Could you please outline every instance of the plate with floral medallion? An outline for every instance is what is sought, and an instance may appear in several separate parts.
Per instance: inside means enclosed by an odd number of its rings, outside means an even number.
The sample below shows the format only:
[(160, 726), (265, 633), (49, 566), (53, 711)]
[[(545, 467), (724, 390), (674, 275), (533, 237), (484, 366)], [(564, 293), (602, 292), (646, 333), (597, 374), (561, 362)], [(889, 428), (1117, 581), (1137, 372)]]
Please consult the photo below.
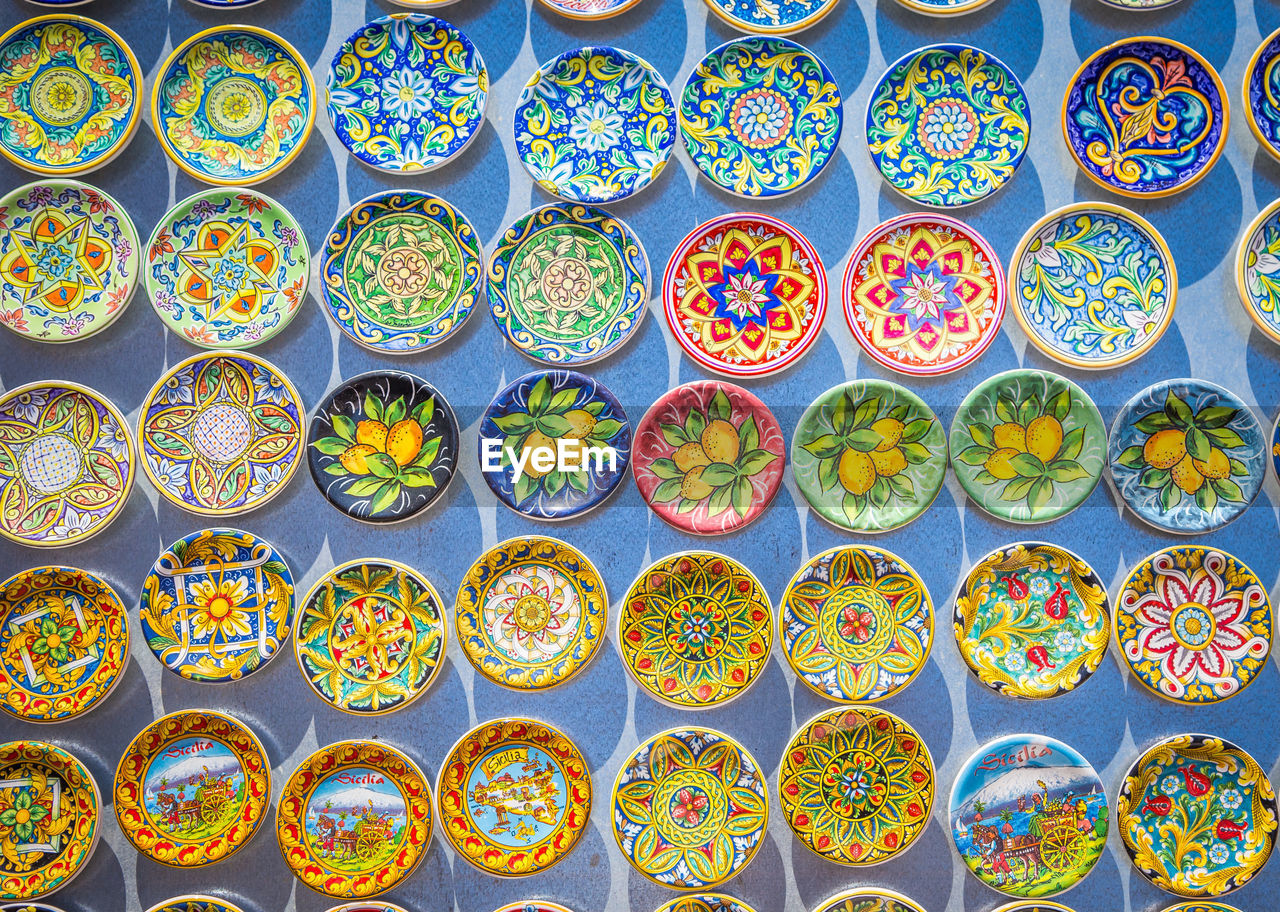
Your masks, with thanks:
[(122, 414), (111, 402), (91, 388), (57, 380), (31, 383), (0, 393), (0, 536), (30, 547), (60, 547), (81, 542), (103, 531), (122, 512), (133, 484), (136, 461), (134, 449)]
[(676, 728), (650, 737), (631, 753), (617, 775), (611, 800), (614, 841), (632, 868), (647, 879), (660, 885), (684, 890), (712, 888), (740, 874), (754, 858), (764, 840), (769, 816), (769, 799), (765, 775), (749, 751), (731, 737), (707, 728)]
[(873, 887), (858, 887), (840, 893), (827, 899), (816, 908), (813, 912), (926, 912), (923, 908), (907, 897), (896, 892)]
[(166, 669), (190, 680), (205, 683), (226, 683), (242, 679), (262, 669), (280, 652), (291, 633), (294, 615), (294, 580), (286, 561), (270, 543), (248, 532), (230, 528), (210, 528), (184, 536), (159, 555), (143, 582), (139, 608), (140, 626), (149, 648)]
[(1068, 149), (1085, 175), (1104, 188), (1128, 197), (1153, 198), (1180, 192), (1204, 178), (1222, 153), (1228, 133), (1229, 107), (1224, 86), (1215, 68), (1194, 50), (1171, 39), (1144, 36), (1125, 38), (1099, 49), (1084, 60), (1068, 84), (1062, 105), (1061, 124)]
[(753, 0), (706, 0), (709, 10), (727, 24), (746, 32), (762, 35), (790, 35), (815, 25), (835, 9), (839, 0), (782, 0), (776, 3), (758, 3)]
[[(186, 894), (171, 898), (151, 907), (147, 912), (242, 912), (240, 907), (222, 898), (201, 894)], [(206, 5), (213, 6), (216, 4), (206, 4), (204, 0), (192, 0), (199, 5)]]
[(684, 895), (666, 902), (657, 908), (654, 912), (755, 912), (752, 906), (734, 897), (721, 893), (696, 893)]
[(947, 16), (956, 16), (976, 11), (987, 6), (993, 0), (898, 0), (898, 2), (908, 9), (925, 15), (942, 17)]
[(929, 820), (935, 793), (935, 774), (930, 752), (915, 729), (896, 715), (870, 707), (844, 707), (822, 712), (803, 725), (791, 739), (784, 753), (779, 773), (779, 792), (784, 818), (798, 840), (816, 854), (838, 864), (859, 867), (879, 864), (905, 851), (921, 836)]
[(1243, 88), (1244, 111), (1250, 128), (1261, 147), (1273, 157), (1280, 158), (1280, 29), (1266, 37), (1254, 53), (1246, 67)]
[(1277, 800), (1268, 775), (1249, 753), (1227, 739), (1201, 734), (1182, 734), (1157, 742), (1133, 762), (1126, 774), (1117, 797), (1117, 824), (1125, 851), (1138, 872), (1153, 885), (1169, 893), (1190, 898), (1210, 898), (1229, 894), (1252, 880), (1262, 869), (1274, 850), (1277, 833)]
[(0, 584), (0, 709), (25, 722), (52, 723), (78, 718), (106, 701), (121, 679), (129, 660), (129, 623), (127, 609), (109, 582), (89, 572), (63, 566), (44, 566), (21, 571)]
[(276, 816), (276, 839), (285, 862), (297, 879), (314, 891), (340, 899), (364, 899), (388, 891), (412, 875), (428, 851), (432, 839), (433, 805), (430, 785), (417, 764), (402, 751), (380, 741), (346, 740), (323, 747), (308, 756), (285, 781)]
[(703, 709), (728, 703), (745, 693), (766, 669), (773, 637), (772, 610), (765, 587), (747, 568), (735, 560), (710, 551), (686, 551), (665, 557), (642, 571), (625, 596), (618, 616), (617, 643), (624, 666), (637, 685), (654, 699), (680, 709)]
[(162, 716), (140, 732), (126, 748), (115, 770), (112, 801), (123, 834), (142, 855), (170, 867), (191, 868), (213, 864), (229, 858), (251, 840), (266, 818), (271, 796), (270, 762), (261, 741), (247, 726), (228, 715), (208, 710), (186, 710)]
[(302, 152), (314, 123), (317, 100), (310, 68), (299, 52), (279, 35), (254, 26), (232, 25), (209, 28), (194, 34), (177, 46), (159, 69), (151, 91), (152, 122), (163, 151), (182, 171), (204, 182), (222, 186), (249, 186), (278, 174)]
[(0, 901), (23, 901), (41, 899), (64, 887), (88, 865), (100, 836), (102, 802), (98, 787), (89, 770), (77, 757), (56, 746), (41, 741), (17, 740), (0, 743)]
[(1271, 341), (1280, 343), (1280, 199), (1265, 206), (1245, 230), (1238, 246), (1234, 266), (1234, 277), (1242, 306), (1258, 329)]
[(0, 324), (25, 338), (52, 343), (80, 341), (106, 329), (123, 313), (137, 287), (141, 258), (139, 237), (132, 220), (116, 200), (103, 191), (78, 181), (54, 179), (26, 184), (0, 197), (0, 210), (6, 213), (6, 230), (0, 237)]
[(820, 696), (846, 703), (875, 703), (905, 689), (926, 664), (934, 639), (934, 610), (927, 588), (915, 570), (898, 556), (880, 548), (850, 545), (829, 549), (809, 559), (791, 579), (780, 601), (778, 622), (781, 643), (788, 663), (801, 681)]
[(404, 565), (386, 558), (348, 561), (330, 570), (312, 587), (297, 614), (293, 651), (301, 672), (315, 695), (344, 713), (359, 716), (376, 716), (402, 709), (426, 692), (441, 670), (448, 637), (444, 606), (436, 590), (424, 576)]
[(144, 470), (152, 484), (165, 498), (185, 511), (205, 515), (228, 516), (255, 510), (280, 494), (299, 466), (305, 441), (304, 408), (295, 387), (275, 366), (248, 353), (224, 354), (213, 352), (188, 357), (165, 373), (146, 396), (138, 420), (138, 444)]
[(641, 0), (540, 0), (542, 6), (546, 9), (568, 18), (586, 21), (599, 21), (619, 15), (633, 8)]
[(592, 778), (581, 751), (561, 730), (531, 719), (515, 717), (489, 721), (471, 730), (455, 744), (441, 765), (436, 792), (442, 833), (459, 857), (486, 874), (500, 878), (521, 877), (542, 872), (563, 860), (575, 847), (589, 826), (592, 798)]
[(556, 203), (535, 209), (516, 220), (501, 236), (485, 270), (491, 316), (508, 343), (525, 355), (539, 361), (568, 366), (590, 363), (605, 358), (625, 345), (636, 334), (646, 312), (651, 280), (648, 258), (638, 236), (625, 222), (604, 210), (588, 205)]
[[(709, 52), (690, 75), (680, 96), (679, 127), (688, 155), (707, 178), (729, 193), (748, 198), (772, 198), (791, 193), (814, 180), (836, 153), (843, 123), (842, 99), (833, 74), (818, 55), (789, 39), (771, 36), (751, 36), (732, 40)], [(754, 4), (754, 9), (766, 15), (813, 8), (814, 4), (784, 0), (777, 4)], [(721, 4), (741, 10), (749, 6), (744, 0), (707, 0), (713, 10), (722, 15)], [(822, 0), (817, 6), (830, 9), (835, 0)]]
[(732, 377), (758, 377), (780, 372), (798, 361), (819, 337), (827, 307), (827, 282), (824, 267), (815, 248), (798, 230), (777, 218), (753, 214), (728, 214), (701, 224), (685, 237), (671, 255), (663, 278), (662, 297), (668, 328), (685, 353), (703, 368)]

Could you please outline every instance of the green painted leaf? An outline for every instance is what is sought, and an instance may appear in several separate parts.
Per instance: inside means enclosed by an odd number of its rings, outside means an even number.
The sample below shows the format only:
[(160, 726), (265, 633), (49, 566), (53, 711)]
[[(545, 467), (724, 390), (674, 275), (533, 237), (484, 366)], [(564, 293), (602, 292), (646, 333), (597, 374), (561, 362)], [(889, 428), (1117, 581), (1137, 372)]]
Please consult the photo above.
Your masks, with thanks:
[(1211, 439), (1220, 447), (1226, 449), (1232, 449), (1244, 445), (1244, 440), (1239, 434), (1229, 428), (1215, 428), (1205, 432), (1207, 436)]
[(1181, 490), (1175, 485), (1169, 483), (1161, 490), (1160, 497), (1160, 501), (1162, 510), (1167, 513), (1173, 509), (1181, 502), (1182, 496)]
[(1085, 427), (1081, 426), (1070, 431), (1064, 436), (1062, 445), (1059, 449), (1059, 458), (1073, 460), (1078, 459), (1082, 451), (1085, 437)]
[(1149, 468), (1144, 471), (1139, 480), (1140, 486), (1151, 488), (1158, 488), (1163, 486), (1169, 482), (1170, 478), (1170, 470), (1164, 469)]
[(1159, 431), (1171, 428), (1173, 424), (1168, 415), (1163, 412), (1155, 412), (1144, 417), (1133, 423), (1133, 427), (1140, 432), (1149, 435)]
[(1067, 460), (1058, 460), (1048, 466), (1048, 477), (1057, 482), (1068, 482), (1088, 477), (1089, 473), (1079, 463)]
[(577, 398), (579, 393), (579, 388), (568, 388), (555, 393), (552, 397), (547, 411), (562, 412), (568, 410)]
[(310, 446), (327, 455), (339, 455), (344, 452), (351, 444), (339, 437), (331, 436), (327, 436), (311, 442)]
[(843, 438), (846, 444), (850, 448), (866, 452), (872, 451), (883, 439), (879, 433), (869, 428), (857, 428)]
[(1206, 406), (1198, 411), (1194, 417), (1195, 425), (1206, 430), (1225, 426), (1235, 417), (1237, 409), (1227, 406)]
[(900, 442), (904, 444), (917, 441), (924, 437), (929, 431), (933, 424), (933, 421), (929, 419), (916, 419), (906, 424), (903, 430)]
[(745, 452), (758, 448), (759, 444), (759, 434), (754, 415), (750, 415), (742, 424), (738, 429), (740, 451)]
[(380, 399), (372, 394), (372, 392), (367, 392), (364, 401), (364, 412), (371, 420), (381, 421), (383, 416), (383, 404)]
[(536, 427), (547, 436), (553, 438), (559, 438), (565, 436), (572, 428), (571, 422), (563, 416), (548, 412), (539, 416), (535, 420)]
[(1009, 464), (1020, 476), (1034, 478), (1038, 478), (1045, 473), (1045, 465), (1039, 458), (1029, 453), (1019, 453), (1009, 459)]
[(763, 449), (755, 449), (748, 452), (738, 460), (738, 471), (744, 476), (752, 476), (758, 473), (777, 459), (777, 455)]
[(681, 478), (676, 478), (665, 481), (658, 485), (650, 497), (650, 500), (655, 503), (667, 503), (675, 499), (680, 495), (681, 485)]
[(681, 472), (672, 459), (663, 457), (654, 460), (649, 466), (649, 470), (660, 479), (678, 479), (683, 477), (683, 472)]
[(373, 453), (366, 456), (366, 463), (369, 467), (372, 474), (380, 478), (387, 479), (395, 477), (399, 471), (399, 466), (392, 457), (383, 453)]
[(1195, 494), (1195, 500), (1200, 509), (1207, 513), (1211, 513), (1217, 505), (1218, 501), (1218, 495), (1213, 484), (1202, 484)]
[(683, 429), (679, 425), (671, 424), (661, 424), (660, 427), (664, 437), (668, 444), (674, 447), (678, 447), (686, 443), (690, 442)]
[(1019, 478), (1009, 482), (1001, 492), (1000, 499), (1007, 502), (1016, 502), (1024, 499), (1032, 486), (1036, 483), (1037, 479), (1024, 478)]
[(372, 512), (376, 513), (384, 511), (393, 505), (398, 499), (401, 493), (401, 488), (399, 484), (393, 481), (387, 481), (382, 485), (377, 494), (374, 495), (371, 506)]
[(738, 478), (738, 472), (733, 466), (723, 463), (712, 463), (704, 468), (700, 476), (701, 480), (712, 487), (717, 487), (728, 484)]
[(731, 406), (728, 398), (723, 389), (719, 389), (711, 401), (708, 407), (708, 411), (713, 419), (718, 419), (728, 421), (731, 413)]
[(1033, 514), (1044, 507), (1050, 502), (1054, 489), (1053, 481), (1046, 477), (1041, 477), (1034, 482), (1028, 492), (1027, 500)]
[(732, 504), (733, 485), (725, 485), (715, 489), (708, 500), (708, 511), (711, 516), (717, 516), (730, 508)]
[(348, 485), (344, 492), (350, 496), (358, 498), (370, 496), (383, 485), (383, 481), (378, 478), (363, 478), (355, 481)]
[(818, 475), (820, 487), (824, 492), (833, 489), (838, 483), (838, 460), (833, 459), (824, 459), (819, 462), (819, 468)]
[(992, 452), (980, 446), (971, 446), (955, 454), (955, 459), (964, 464), (972, 466), (978, 466), (983, 465)]
[(1210, 456), (1212, 447), (1206, 433), (1193, 425), (1187, 432), (1185, 438), (1186, 450), (1195, 460), (1206, 461)]
[(550, 378), (544, 375), (534, 386), (528, 397), (527, 402), (530, 413), (535, 416), (540, 416), (545, 410), (550, 392)]
[(1246, 499), (1242, 490), (1237, 483), (1229, 479), (1213, 479), (1212, 482), (1220, 497), (1224, 500), (1235, 503), (1243, 503)]
[(1145, 459), (1143, 455), (1143, 447), (1139, 445), (1135, 445), (1127, 448), (1117, 457), (1117, 462), (1121, 465), (1130, 468), (1138, 469), (1145, 465)]
[(855, 427), (863, 427), (868, 425), (875, 419), (880, 407), (880, 401), (879, 397), (872, 397), (859, 403), (854, 413), (854, 423)]
[(517, 412), (511, 414), (495, 416), (492, 420), (495, 425), (506, 434), (521, 434), (534, 427), (534, 419), (526, 413)]
[(345, 415), (335, 414), (330, 417), (330, 421), (336, 434), (343, 439), (351, 443), (355, 443), (356, 424), (352, 419)]
[(684, 429), (689, 440), (695, 440), (700, 439), (702, 433), (706, 426), (706, 420), (704, 415), (695, 409), (690, 411), (686, 418)]
[(407, 409), (403, 396), (399, 397), (387, 407), (383, 421), (389, 428), (405, 417)]
[(1193, 416), (1189, 406), (1174, 394), (1172, 388), (1168, 393), (1165, 404), (1165, 412), (1176, 426), (1185, 428), (1192, 420)]
[(851, 524), (856, 524), (858, 519), (865, 510), (868, 504), (868, 500), (863, 496), (855, 495), (851, 493), (846, 493), (842, 499), (841, 504), (842, 510)]
[(545, 475), (542, 479), (544, 492), (549, 496), (553, 496), (559, 492), (566, 484), (566, 477), (565, 473), (554, 470)]
[(968, 431), (975, 444), (990, 449), (995, 449), (993, 429), (987, 425), (982, 423), (974, 423), (968, 425)]
[(741, 477), (731, 486), (732, 494), (732, 505), (735, 512), (739, 517), (745, 517), (751, 508), (753, 497), (753, 491), (750, 483), (745, 477)]
[(1071, 406), (1071, 393), (1069, 388), (1063, 390), (1051, 399), (1046, 409), (1046, 413), (1050, 414), (1060, 422), (1064, 420), (1070, 412)]

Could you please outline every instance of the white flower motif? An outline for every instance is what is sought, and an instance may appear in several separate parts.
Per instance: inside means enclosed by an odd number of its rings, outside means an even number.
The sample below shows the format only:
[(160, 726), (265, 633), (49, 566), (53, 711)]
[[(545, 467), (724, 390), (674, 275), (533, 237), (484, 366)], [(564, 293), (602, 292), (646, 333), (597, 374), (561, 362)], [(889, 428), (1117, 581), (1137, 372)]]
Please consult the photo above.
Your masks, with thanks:
[(735, 127), (748, 143), (765, 145), (777, 142), (789, 119), (789, 113), (775, 93), (762, 91), (741, 102), (735, 113)]
[(762, 316), (761, 305), (769, 301), (770, 297), (765, 292), (766, 281), (749, 273), (739, 273), (730, 277), (724, 292), (726, 308), (741, 320), (749, 316), (758, 317)]
[(124, 460), (128, 452), (128, 438), (114, 418), (108, 413), (102, 420), (98, 442), (98, 446), (108, 452), (117, 461)]
[(1275, 280), (1280, 277), (1280, 258), (1268, 252), (1256, 253), (1256, 261), (1252, 268), (1246, 269), (1246, 277), (1250, 293), (1255, 297), (1265, 298), (1269, 296), (1261, 281), (1261, 277), (1265, 276)]
[(190, 367), (170, 376), (166, 379), (160, 391), (160, 395), (167, 404), (177, 404), (181, 403), (192, 404), (194, 400), (193, 392), (194, 374), (194, 367)]
[(281, 376), (255, 366), (254, 370), (253, 381), (256, 390), (259, 396), (278, 405), (284, 405), (290, 397)]
[(1026, 661), (1024, 655), (1019, 652), (1011, 652), (1006, 656), (1004, 664), (1010, 670), (1016, 672), (1023, 670), (1026, 666)]
[(1242, 804), (1243, 798), (1239, 790), (1234, 788), (1230, 788), (1223, 791), (1219, 796), (1219, 801), (1222, 806), (1229, 810), (1233, 810), (1237, 808)]
[(1069, 653), (1074, 650), (1077, 644), (1077, 640), (1073, 633), (1069, 630), (1064, 629), (1059, 631), (1054, 638), (1054, 646), (1060, 654)]
[(621, 141), (624, 121), (621, 115), (603, 99), (598, 99), (589, 106), (580, 107), (574, 112), (572, 122), (568, 131), (568, 137), (590, 154), (596, 154), (607, 150), (617, 145)]
[(435, 91), (422, 73), (410, 68), (405, 68), (394, 71), (384, 79), (382, 90), (382, 102), (384, 111), (390, 116), (409, 122), (431, 110), (435, 95)]
[(940, 307), (946, 296), (946, 290), (941, 280), (931, 273), (916, 272), (910, 276), (908, 285), (902, 289), (902, 309), (909, 312), (919, 319), (929, 318), (940, 319)]
[(85, 534), (93, 524), (93, 517), (88, 512), (78, 511), (71, 507), (67, 507), (61, 518), (60, 522), (52, 529), (54, 535), (64, 539), (74, 538)]
[(1172, 795), (1180, 788), (1181, 782), (1177, 776), (1171, 774), (1167, 776), (1162, 780), (1161, 785), (1163, 792), (1167, 795)]
[(1048, 579), (1042, 576), (1034, 576), (1029, 583), (1029, 587), (1032, 594), (1039, 596), (1047, 595), (1050, 590), (1050, 585)]
[(148, 454), (148, 460), (154, 480), (165, 490), (174, 493), (182, 492), (184, 474), (181, 468), (169, 459)]
[(923, 127), (923, 132), (927, 141), (936, 153), (948, 157), (960, 154), (972, 136), (975, 124), (966, 109), (959, 102), (947, 101), (933, 105), (927, 110)]
[(48, 390), (32, 390), (12, 397), (5, 405), (3, 411), (22, 421), (33, 423), (38, 419), (40, 411), (47, 404), (49, 395)]
[(285, 468), (279, 462), (268, 466), (259, 467), (254, 470), (252, 483), (248, 494), (252, 497), (260, 497), (270, 492), (283, 482), (285, 475)]
[(1230, 856), (1229, 851), (1226, 846), (1221, 843), (1214, 843), (1211, 847), (1208, 854), (1210, 861), (1216, 865), (1220, 865), (1226, 862)]
[(1124, 323), (1133, 331), (1134, 339), (1132, 345), (1140, 342), (1152, 333), (1156, 327), (1156, 323), (1152, 315), (1137, 307), (1121, 310), (1121, 317)]

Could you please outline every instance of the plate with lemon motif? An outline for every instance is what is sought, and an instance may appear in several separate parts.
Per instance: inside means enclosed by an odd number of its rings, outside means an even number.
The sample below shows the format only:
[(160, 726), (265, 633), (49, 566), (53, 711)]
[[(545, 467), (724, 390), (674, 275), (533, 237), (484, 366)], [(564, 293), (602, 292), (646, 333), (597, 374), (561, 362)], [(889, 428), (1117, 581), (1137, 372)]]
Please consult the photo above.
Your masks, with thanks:
[(860, 887), (842, 892), (825, 900), (813, 912), (925, 912), (923, 908), (907, 897), (895, 892), (872, 887)]
[(764, 35), (789, 35), (808, 28), (822, 20), (836, 7), (838, 0), (782, 0), (776, 3), (760, 3), (753, 0), (706, 0), (709, 10), (726, 23), (745, 32)]
[[(240, 907), (230, 902), (220, 898), (201, 894), (187, 894), (166, 900), (150, 908), (147, 912), (242, 912)], [(192, 0), (199, 5), (207, 5), (201, 0)]]
[[(756, 912), (753, 908), (744, 902), (726, 894), (718, 893), (695, 893), (670, 900), (659, 907), (655, 912)], [(520, 912), (520, 910), (511, 910), (511, 912)]]

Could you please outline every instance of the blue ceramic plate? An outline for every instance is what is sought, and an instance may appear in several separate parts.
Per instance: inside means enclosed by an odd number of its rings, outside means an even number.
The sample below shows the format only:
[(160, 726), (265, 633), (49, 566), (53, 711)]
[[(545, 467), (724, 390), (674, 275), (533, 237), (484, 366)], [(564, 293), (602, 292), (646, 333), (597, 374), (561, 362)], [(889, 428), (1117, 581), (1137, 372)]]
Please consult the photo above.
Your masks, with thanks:
[(993, 0), (897, 0), (905, 7), (916, 12), (932, 16), (950, 16), (959, 15), (975, 11), (988, 5)]
[(1259, 330), (1274, 342), (1280, 343), (1280, 199), (1265, 207), (1244, 231), (1236, 254), (1234, 276), (1242, 305)]
[(1280, 29), (1267, 37), (1254, 53), (1246, 69), (1243, 92), (1246, 116), (1252, 131), (1263, 148), (1274, 157), (1280, 158)]
[[(814, 25), (828, 15), (837, 5), (840, 0), (775, 0), (771, 2), (760, 2), (756, 0), (705, 0), (711, 11), (723, 21), (743, 31), (763, 35), (785, 35), (795, 33)], [(980, 4), (991, 0), (976, 0)], [(971, 3), (975, 0), (959, 0)]]

